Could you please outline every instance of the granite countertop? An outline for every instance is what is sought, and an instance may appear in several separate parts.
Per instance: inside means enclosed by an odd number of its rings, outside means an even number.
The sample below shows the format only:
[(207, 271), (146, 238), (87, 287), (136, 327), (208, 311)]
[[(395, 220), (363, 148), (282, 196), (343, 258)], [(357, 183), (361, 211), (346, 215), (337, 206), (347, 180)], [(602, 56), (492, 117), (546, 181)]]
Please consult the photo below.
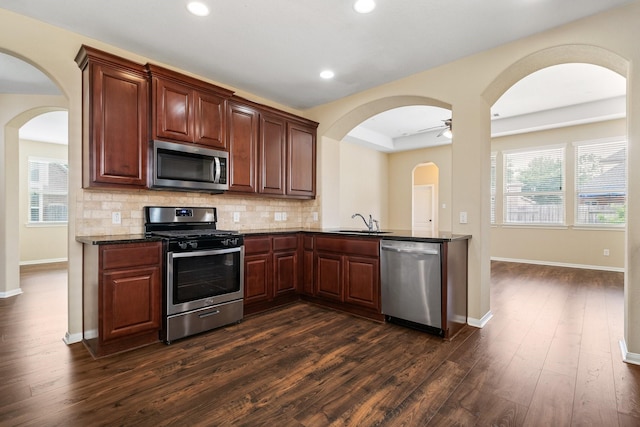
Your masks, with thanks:
[(387, 229), (382, 232), (370, 232), (361, 229), (323, 228), (282, 228), (278, 229), (261, 229), (240, 231), (241, 235), (248, 236), (282, 234), (302, 232), (322, 234), (343, 235), (371, 238), (381, 238), (395, 240), (424, 241), (429, 242), (439, 242), (459, 240), (467, 240), (471, 238), (471, 235), (455, 234), (448, 232), (441, 232), (431, 233), (408, 230), (397, 230)]
[[(283, 234), (296, 233), (301, 232), (319, 234), (341, 235), (345, 236), (369, 238), (381, 238), (393, 240), (401, 240), (431, 242), (447, 242), (457, 240), (467, 240), (471, 238), (471, 235), (454, 234), (447, 232), (428, 233), (409, 230), (385, 230), (382, 232), (369, 232), (365, 230), (357, 229), (320, 229), (281, 228), (279, 229), (261, 229), (240, 231), (240, 235), (249, 236)], [(77, 236), (75, 240), (81, 243), (93, 245), (106, 244), (114, 244), (137, 243), (163, 240), (159, 237), (148, 237), (143, 234), (128, 234), (126, 235), (82, 236)]]
[(91, 236), (76, 236), (76, 241), (81, 243), (94, 245), (103, 244), (115, 244), (136, 243), (140, 243), (156, 241), (160, 241), (163, 239), (159, 237), (148, 237), (143, 234), (126, 234), (124, 235), (113, 235)]

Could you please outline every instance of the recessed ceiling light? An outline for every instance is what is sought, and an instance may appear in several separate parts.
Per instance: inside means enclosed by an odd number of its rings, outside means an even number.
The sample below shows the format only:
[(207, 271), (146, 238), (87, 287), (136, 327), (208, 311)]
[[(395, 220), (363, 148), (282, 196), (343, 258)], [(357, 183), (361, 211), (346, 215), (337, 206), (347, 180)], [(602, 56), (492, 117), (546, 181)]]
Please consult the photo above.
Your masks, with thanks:
[(373, 0), (357, 0), (354, 4), (354, 9), (359, 13), (365, 14), (370, 12), (374, 10), (376, 6), (375, 1)]
[(325, 70), (320, 73), (320, 77), (324, 79), (330, 79), (334, 77), (335, 75), (335, 73), (333, 71), (329, 70)]
[(210, 14), (209, 9), (204, 3), (198, 2), (189, 2), (187, 5), (187, 9), (193, 14), (197, 16), (206, 16)]

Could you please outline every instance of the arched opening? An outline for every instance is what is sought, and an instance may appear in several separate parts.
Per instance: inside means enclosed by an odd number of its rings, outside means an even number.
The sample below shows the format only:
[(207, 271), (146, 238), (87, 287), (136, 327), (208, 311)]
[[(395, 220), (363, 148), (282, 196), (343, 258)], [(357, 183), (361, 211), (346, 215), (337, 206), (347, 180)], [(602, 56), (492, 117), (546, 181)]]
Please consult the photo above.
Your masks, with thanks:
[[(491, 150), (492, 162), (491, 185), (492, 207), (491, 254), (494, 259), (503, 256), (512, 260), (599, 270), (624, 271), (624, 287), (629, 288), (627, 265), (627, 229), (614, 221), (614, 216), (592, 215), (594, 209), (610, 208), (619, 201), (608, 196), (620, 196), (620, 179), (612, 179), (625, 174), (627, 148), (621, 146), (610, 148), (615, 144), (627, 142), (629, 126), (626, 121), (628, 102), (624, 94), (614, 99), (597, 99), (584, 102), (572, 111), (567, 108), (555, 108), (552, 113), (565, 116), (568, 120), (563, 126), (548, 127), (534, 126), (529, 132), (518, 135), (506, 133), (498, 135), (501, 125), (493, 125)], [(538, 215), (537, 226), (521, 226), (506, 230), (502, 225), (519, 221), (513, 211), (523, 207), (517, 199), (522, 195), (513, 187), (529, 185), (515, 176), (525, 170), (529, 176), (536, 175), (531, 161), (541, 156), (534, 155), (518, 170), (516, 157), (543, 148), (553, 148), (561, 151), (562, 189), (557, 193), (564, 196), (562, 223), (542, 225), (542, 217)], [(503, 71), (485, 91), (483, 95), (488, 104), (495, 107), (503, 95), (519, 81), (562, 65), (587, 65), (625, 81), (629, 63), (623, 58), (607, 50), (593, 46), (567, 45), (539, 51), (522, 59)], [(616, 289), (618, 303), (609, 302), (610, 315), (622, 318), (608, 321), (619, 327), (605, 340), (616, 341), (622, 332), (626, 338), (633, 327), (629, 321), (629, 289)], [(598, 106), (600, 118), (589, 120), (579, 116), (593, 108)], [(596, 309), (585, 316), (584, 324), (592, 323), (600, 312)], [(616, 192), (594, 185), (599, 182), (615, 183)], [(558, 341), (565, 345), (567, 336), (557, 335)], [(620, 345), (625, 361), (627, 356), (623, 340)], [(628, 187), (629, 181), (623, 178), (624, 193)], [(540, 252), (535, 254), (528, 248), (538, 248)], [(624, 305), (624, 322), (621, 312)], [(594, 310), (592, 305), (584, 310)], [(595, 278), (595, 273), (586, 275)], [(605, 351), (611, 351), (605, 344)]]
[[(399, 96), (375, 101), (358, 107), (341, 118), (327, 131), (326, 136), (340, 141), (338, 146), (340, 163), (338, 171), (340, 186), (331, 186), (331, 194), (323, 193), (323, 202), (331, 198), (337, 199), (335, 210), (339, 212), (335, 226), (349, 227), (356, 226), (351, 217), (354, 213), (370, 214), (381, 221), (382, 228), (412, 230), (413, 191), (414, 169), (420, 164), (443, 160), (450, 163), (451, 139), (440, 135), (447, 127), (444, 122), (451, 117), (450, 107), (445, 103), (430, 98), (413, 96)], [(450, 200), (450, 173), (440, 177), (432, 193)], [(436, 211), (433, 216), (436, 220), (435, 224), (450, 226), (450, 220), (437, 221), (449, 215), (436, 201), (433, 206)], [(417, 126), (417, 119), (410, 125), (396, 123), (405, 120), (411, 121), (412, 109), (428, 116), (419, 120), (428, 120)], [(383, 116), (388, 114), (397, 118), (391, 127)], [(435, 159), (424, 153), (435, 151)], [(402, 130), (413, 126), (413, 130)]]
[[(55, 299), (51, 295), (38, 291), (34, 292), (42, 299), (41, 306), (51, 302), (60, 313), (60, 334), (64, 335), (64, 328), (68, 320), (67, 306), (68, 292), (67, 286), (68, 232), (67, 220), (62, 220), (61, 214), (68, 213), (68, 198), (65, 208), (61, 191), (49, 189), (48, 182), (60, 178), (68, 188), (68, 136), (64, 136), (64, 142), (53, 136), (55, 125), (43, 123), (42, 119), (63, 114), (55, 120), (62, 120), (65, 129), (68, 123), (68, 101), (57, 86), (47, 75), (31, 64), (12, 55), (0, 54), (2, 85), (0, 92), (0, 121), (3, 125), (3, 135), (0, 139), (0, 147), (3, 166), (0, 181), (5, 189), (0, 204), (4, 219), (0, 232), (3, 244), (0, 250), (0, 264), (3, 277), (1, 281), (0, 297), (11, 298), (22, 293), (20, 268), (56, 264), (55, 280), (58, 284)], [(29, 187), (29, 177), (40, 178), (38, 190), (34, 194)], [(34, 123), (39, 128), (41, 136), (26, 133)], [(32, 275), (24, 283), (31, 287)], [(37, 169), (29, 173), (29, 164)], [(48, 166), (52, 159), (56, 165)], [(58, 221), (48, 221), (55, 217)]]

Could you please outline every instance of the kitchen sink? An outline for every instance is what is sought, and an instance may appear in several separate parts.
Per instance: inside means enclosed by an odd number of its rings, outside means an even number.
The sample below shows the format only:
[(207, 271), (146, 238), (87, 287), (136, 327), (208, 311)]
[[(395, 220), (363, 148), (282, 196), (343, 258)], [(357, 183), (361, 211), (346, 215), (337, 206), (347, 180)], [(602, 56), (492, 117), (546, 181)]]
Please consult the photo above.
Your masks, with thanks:
[(367, 234), (382, 234), (391, 233), (388, 231), (379, 231), (359, 230), (348, 230), (344, 229), (346, 230), (338, 230), (338, 232), (345, 233)]

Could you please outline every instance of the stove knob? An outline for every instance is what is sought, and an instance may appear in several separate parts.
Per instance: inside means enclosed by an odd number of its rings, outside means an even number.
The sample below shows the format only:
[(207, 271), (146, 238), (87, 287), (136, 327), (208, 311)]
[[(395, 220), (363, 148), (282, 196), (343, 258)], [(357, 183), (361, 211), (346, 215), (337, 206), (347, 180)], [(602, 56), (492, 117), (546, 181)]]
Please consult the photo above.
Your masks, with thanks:
[(238, 245), (238, 238), (235, 238), (231, 239), (233, 245), (236, 246)]
[(196, 241), (191, 241), (190, 243), (189, 241), (189, 246), (190, 244), (191, 248), (196, 249), (198, 246), (198, 242)]
[(178, 242), (179, 247), (184, 250), (185, 249), (187, 248), (187, 243), (185, 242)]
[(229, 245), (229, 239), (223, 239), (222, 241), (222, 245), (227, 246)]

